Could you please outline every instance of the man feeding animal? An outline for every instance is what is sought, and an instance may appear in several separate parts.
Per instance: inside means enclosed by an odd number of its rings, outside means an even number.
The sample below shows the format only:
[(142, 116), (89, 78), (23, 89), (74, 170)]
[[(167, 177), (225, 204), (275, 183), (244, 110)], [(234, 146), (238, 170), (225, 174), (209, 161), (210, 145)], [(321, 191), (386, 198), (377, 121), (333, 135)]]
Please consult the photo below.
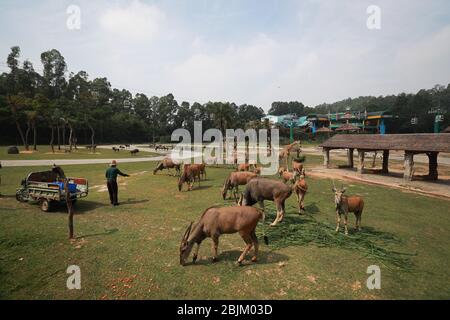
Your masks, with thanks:
[(355, 227), (359, 232), (361, 228), (361, 217), (364, 206), (364, 202), (362, 197), (358, 196), (345, 196), (344, 193), (347, 190), (343, 186), (338, 190), (335, 186), (333, 181), (333, 186), (332, 190), (335, 194), (336, 221), (337, 222), (336, 231), (337, 232), (339, 231), (341, 215), (344, 215), (344, 219), (345, 235), (348, 235), (347, 223), (348, 221), (348, 212), (353, 212), (356, 218)]
[(230, 207), (212, 207), (205, 210), (196, 225), (190, 224), (183, 236), (180, 246), (180, 264), (184, 266), (195, 244), (198, 244), (193, 255), (193, 264), (197, 259), (200, 245), (205, 238), (209, 237), (213, 239), (213, 262), (217, 262), (217, 258), (219, 239), (220, 235), (225, 234), (232, 234), (238, 232), (245, 242), (246, 246), (244, 250), (238, 259), (237, 263), (241, 264), (247, 254), (253, 246), (254, 248), (254, 254), (252, 258), (252, 262), (256, 262), (258, 253), (259, 245), (255, 231), (257, 224), (260, 219), (264, 220), (264, 213), (260, 210), (253, 207), (234, 206)]
[(114, 206), (118, 206), (119, 205), (118, 198), (118, 194), (117, 175), (122, 175), (120, 176), (128, 177), (129, 175), (121, 172), (117, 167), (117, 163), (116, 160), (112, 160), (110, 166), (106, 171), (105, 178), (106, 176), (107, 182), (107, 186), (109, 194), (111, 204)]

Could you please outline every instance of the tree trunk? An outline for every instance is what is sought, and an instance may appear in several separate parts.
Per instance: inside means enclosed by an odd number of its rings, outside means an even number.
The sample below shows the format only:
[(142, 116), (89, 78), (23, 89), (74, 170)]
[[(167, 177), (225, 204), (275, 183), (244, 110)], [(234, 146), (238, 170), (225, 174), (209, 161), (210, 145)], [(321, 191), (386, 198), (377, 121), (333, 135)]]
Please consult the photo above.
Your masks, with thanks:
[(52, 153), (56, 152), (54, 150), (54, 126), (51, 126), (51, 136), (50, 143), (49, 143), (51, 147), (52, 151)]
[(35, 122), (33, 125), (33, 150), (37, 151), (37, 128)]
[(61, 150), (60, 135), (60, 127), (61, 126), (57, 125), (57, 138), (58, 150)]
[(22, 129), (18, 120), (15, 120), (16, 126), (22, 141), (23, 145), (26, 150), (28, 150), (28, 146), (27, 146), (23, 131), (22, 130)]
[(73, 140), (73, 128), (71, 124), (70, 123), (68, 124), (69, 128), (69, 150), (72, 151), (73, 142), (72, 138)]
[(28, 120), (27, 127), (25, 134), (25, 149), (28, 150), (29, 150), (29, 146), (28, 141), (29, 134), (31, 127), (30, 123)]
[(73, 239), (74, 237), (74, 231), (73, 218), (74, 212), (72, 200), (70, 196), (70, 191), (68, 185), (68, 181), (67, 177), (64, 181), (64, 187), (66, 200), (68, 211), (68, 223), (69, 235), (69, 239)]
[(93, 127), (89, 124), (88, 125), (88, 126), (91, 131), (91, 146), (93, 149), (95, 142), (94, 144), (95, 131)]

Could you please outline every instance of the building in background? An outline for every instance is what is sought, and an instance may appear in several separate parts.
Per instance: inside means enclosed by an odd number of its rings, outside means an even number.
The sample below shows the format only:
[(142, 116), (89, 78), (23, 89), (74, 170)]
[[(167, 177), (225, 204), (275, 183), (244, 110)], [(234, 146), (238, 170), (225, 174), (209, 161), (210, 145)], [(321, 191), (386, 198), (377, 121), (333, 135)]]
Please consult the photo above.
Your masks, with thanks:
[(358, 132), (378, 134), (384, 134), (391, 131), (393, 116), (390, 112), (386, 111), (370, 112), (353, 111), (347, 110), (348, 111), (325, 114), (309, 114), (306, 116), (298, 117), (295, 115), (267, 116), (262, 119), (267, 119), (275, 126), (303, 128), (305, 132), (310, 132), (314, 133), (321, 128), (328, 128), (334, 131), (347, 127), (358, 128)]

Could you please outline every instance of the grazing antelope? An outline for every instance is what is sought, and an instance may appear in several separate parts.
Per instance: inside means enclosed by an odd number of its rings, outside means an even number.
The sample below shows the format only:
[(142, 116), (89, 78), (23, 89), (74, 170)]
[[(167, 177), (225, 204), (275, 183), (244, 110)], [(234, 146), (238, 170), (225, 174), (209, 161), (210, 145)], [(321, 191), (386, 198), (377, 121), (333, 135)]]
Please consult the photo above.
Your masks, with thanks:
[(300, 175), (298, 171), (288, 172), (290, 171), (284, 171), (281, 173), (281, 177), (284, 183), (291, 182), (293, 185), (298, 178), (299, 176)]
[(293, 189), (282, 182), (265, 178), (258, 177), (250, 180), (247, 184), (245, 191), (240, 195), (239, 205), (247, 206), (251, 206), (258, 202), (262, 210), (264, 210), (264, 200), (269, 200), (275, 203), (277, 210), (277, 216), (270, 226), (274, 226), (283, 220), (285, 211), (285, 202), (292, 194)]
[(227, 192), (231, 189), (235, 200), (236, 202), (238, 201), (237, 197), (238, 191), (239, 193), (238, 186), (241, 185), (246, 185), (250, 179), (257, 177), (257, 174), (252, 172), (230, 172), (230, 173), (225, 181), (223, 186), (222, 191), (223, 200), (226, 200)]
[(364, 201), (362, 197), (358, 196), (347, 196), (343, 195), (346, 190), (343, 185), (339, 191), (335, 186), (333, 181), (333, 186), (332, 190), (335, 195), (336, 221), (337, 221), (336, 232), (340, 231), (339, 230), (341, 216), (343, 213), (344, 217), (345, 235), (348, 235), (347, 223), (348, 221), (348, 212), (353, 212), (356, 218), (355, 227), (359, 232), (361, 228), (361, 217), (364, 206)]
[(130, 150), (130, 154), (132, 155), (136, 155), (139, 151), (139, 149), (132, 149), (134, 150)]
[(202, 166), (201, 164), (185, 164), (183, 168), (183, 172), (180, 177), (178, 183), (178, 188), (181, 192), (183, 183), (187, 183), (188, 185), (188, 191), (191, 191), (193, 187), (195, 180), (198, 180), (199, 187), (200, 185), (200, 181)]
[(260, 219), (264, 220), (264, 213), (260, 210), (253, 207), (233, 206), (220, 208), (214, 207), (206, 209), (195, 226), (191, 223), (185, 232), (181, 241), (180, 248), (180, 264), (184, 266), (194, 245), (198, 244), (193, 255), (193, 264), (197, 259), (200, 245), (205, 238), (210, 237), (213, 241), (213, 262), (217, 262), (217, 254), (220, 234), (232, 234), (238, 232), (247, 245), (237, 261), (240, 265), (253, 245), (254, 249), (254, 254), (252, 258), (252, 262), (256, 262), (258, 253), (259, 244), (255, 232), (257, 224)]
[(303, 169), (298, 180), (297, 180), (293, 186), (293, 190), (297, 197), (297, 199), (299, 210), (299, 214), (303, 214), (301, 212), (305, 210), (304, 203), (304, 198), (306, 194), (308, 187), (305, 178), (305, 169)]
[(120, 152), (120, 148), (112, 147), (112, 150), (115, 152)]
[(179, 175), (180, 173), (180, 164), (175, 162), (175, 161), (170, 158), (166, 158), (162, 160), (153, 171), (154, 176), (159, 170), (167, 169), (169, 172), (170, 175), (170, 169), (173, 168), (176, 170), (176, 175)]

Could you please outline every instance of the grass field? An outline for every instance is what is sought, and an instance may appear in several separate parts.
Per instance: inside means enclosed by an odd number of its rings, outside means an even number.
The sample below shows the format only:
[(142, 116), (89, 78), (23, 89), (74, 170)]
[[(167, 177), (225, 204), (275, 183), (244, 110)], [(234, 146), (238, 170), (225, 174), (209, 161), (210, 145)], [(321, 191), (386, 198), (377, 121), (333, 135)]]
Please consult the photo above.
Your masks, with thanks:
[[(25, 153), (23, 147), (19, 147), (21, 154), (7, 154), (7, 146), (0, 146), (0, 160), (29, 160), (52, 159), (85, 159), (124, 158), (131, 157), (129, 150), (122, 150), (119, 152), (115, 152), (111, 149), (97, 148), (95, 153), (87, 149), (83, 146), (79, 146), (77, 150), (73, 149), (71, 153), (65, 153), (63, 148), (59, 151), (55, 147), (55, 153), (53, 153), (49, 145), (38, 145), (37, 151), (33, 151), (31, 145), (29, 152)], [(138, 157), (157, 156), (161, 154), (141, 151), (137, 155)]]
[[(450, 272), (447, 268), (450, 261), (450, 202), (380, 187), (355, 183), (348, 186), (348, 194), (362, 194), (366, 204), (362, 219), (363, 230), (359, 235), (353, 232), (354, 216), (350, 217), (350, 236), (334, 233), (334, 209), (329, 180), (307, 178), (309, 189), (306, 199), (306, 215), (298, 216), (294, 196), (288, 200), (285, 220), (275, 228), (268, 228), (269, 247), (261, 243), (260, 261), (255, 264), (249, 263), (250, 255), (243, 267), (234, 264), (245, 244), (237, 234), (221, 236), (219, 248), (219, 263), (211, 263), (211, 239), (206, 239), (200, 250), (200, 261), (195, 265), (180, 266), (178, 250), (180, 239), (189, 222), (197, 219), (205, 208), (214, 205), (232, 205), (231, 200), (223, 201), (220, 195), (220, 188), (230, 168), (207, 168), (208, 179), (190, 192), (178, 192), (175, 178), (164, 173), (154, 176), (150, 173), (156, 163), (143, 162), (119, 165), (121, 170), (134, 175), (128, 178), (120, 178), (119, 197), (122, 203), (120, 207), (110, 207), (107, 192), (103, 191), (105, 165), (73, 165), (63, 167), (67, 175), (88, 177), (90, 184), (90, 195), (76, 204), (75, 226), (76, 242), (67, 240), (67, 215), (63, 207), (55, 212), (42, 213), (37, 205), (17, 202), (14, 198), (15, 188), (30, 169), (23, 167), (3, 168), (0, 203), (0, 299), (7, 299), (218, 299), (318, 299), (322, 298), (355, 299), (446, 299), (450, 298)], [(66, 268), (73, 264), (80, 266), (82, 290), (66, 290)], [(366, 289), (367, 267), (373, 264), (381, 267), (381, 290)], [(268, 205), (267, 224), (274, 218), (273, 206)], [(308, 164), (320, 161), (319, 157), (308, 157)], [(37, 166), (34, 170), (46, 170)]]

